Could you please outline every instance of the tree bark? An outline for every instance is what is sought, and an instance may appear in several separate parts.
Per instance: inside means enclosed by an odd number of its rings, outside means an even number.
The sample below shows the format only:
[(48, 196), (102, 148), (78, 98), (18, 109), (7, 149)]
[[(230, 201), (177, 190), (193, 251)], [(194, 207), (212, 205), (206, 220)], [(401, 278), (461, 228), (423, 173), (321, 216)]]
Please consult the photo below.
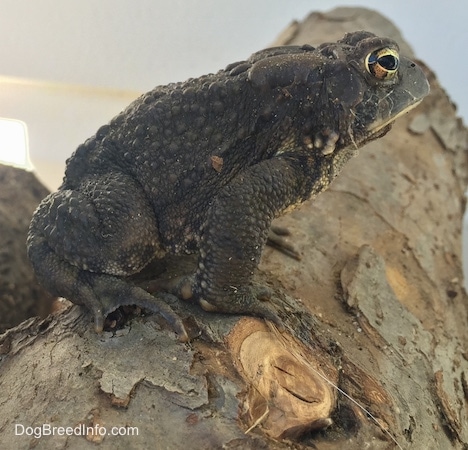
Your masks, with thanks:
[[(181, 345), (159, 317), (137, 315), (117, 331), (95, 335), (89, 313), (76, 306), (68, 306), (44, 320), (32, 319), (0, 336), (0, 440), (3, 448), (94, 448), (97, 441), (101, 448), (256, 448), (380, 449), (399, 448), (424, 449), (468, 448), (468, 298), (462, 286), (461, 227), (466, 183), (468, 176), (466, 153), (468, 134), (434, 75), (427, 69), (432, 91), (422, 105), (398, 121), (389, 135), (368, 145), (346, 168), (329, 190), (276, 223), (289, 229), (302, 257), (299, 262), (267, 247), (256, 277), (271, 286), (282, 297), (281, 312), (287, 330), (282, 333), (259, 319), (205, 313), (188, 303), (171, 305), (182, 315), (193, 340)], [(411, 52), (393, 25), (375, 12), (354, 8), (341, 8), (326, 14), (312, 14), (301, 23), (292, 23), (275, 44), (314, 44), (338, 39), (346, 32), (362, 28), (398, 40), (407, 55)], [(74, 428), (78, 435), (46, 436), (15, 436), (25, 428), (45, 425)], [(164, 276), (190, 272), (193, 261), (168, 258)], [(95, 435), (97, 426), (124, 428), (128, 436)], [(129, 427), (138, 427), (137, 437)], [(34, 429), (48, 432), (48, 426)]]
[(38, 316), (45, 317), (51, 310), (53, 299), (36, 281), (28, 259), (25, 244), (31, 216), (39, 203), (49, 192), (37, 179), (32, 173), (21, 169), (6, 165), (0, 163), (0, 324), (0, 333), (19, 324), (31, 316)]

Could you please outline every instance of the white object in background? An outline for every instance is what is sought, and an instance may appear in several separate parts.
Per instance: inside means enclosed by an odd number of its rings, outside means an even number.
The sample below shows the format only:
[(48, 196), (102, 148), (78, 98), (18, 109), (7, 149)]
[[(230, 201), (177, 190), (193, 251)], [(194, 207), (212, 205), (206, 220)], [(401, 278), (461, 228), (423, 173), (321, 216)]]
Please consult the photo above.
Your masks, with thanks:
[(7, 164), (26, 169), (32, 170), (33, 166), (29, 158), (28, 137), (27, 127), (24, 122), (17, 120), (0, 118), (0, 163)]

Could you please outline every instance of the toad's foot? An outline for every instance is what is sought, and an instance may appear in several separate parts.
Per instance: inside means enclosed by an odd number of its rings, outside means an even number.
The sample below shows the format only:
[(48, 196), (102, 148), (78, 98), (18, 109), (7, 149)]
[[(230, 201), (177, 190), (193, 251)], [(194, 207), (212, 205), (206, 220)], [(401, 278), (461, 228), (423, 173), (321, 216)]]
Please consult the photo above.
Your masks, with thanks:
[[(172, 296), (169, 294), (160, 293), (156, 296), (153, 296), (144, 290), (138, 287), (127, 283), (123, 280), (112, 277), (102, 276), (93, 277), (92, 284), (92, 300), (83, 302), (86, 306), (90, 308), (94, 315), (96, 333), (102, 332), (104, 325), (104, 319), (111, 313), (121, 306), (130, 305), (136, 305), (140, 307), (162, 316), (168, 322), (171, 327), (178, 335), (181, 342), (187, 342), (189, 339), (186, 329), (181, 319), (165, 301), (165, 296)], [(171, 297), (166, 299), (170, 301)], [(90, 299), (89, 295), (86, 299)]]
[(200, 296), (199, 301), (202, 308), (207, 311), (213, 311), (234, 314), (241, 314), (261, 317), (274, 323), (280, 331), (284, 330), (283, 322), (270, 301), (273, 295), (273, 291), (269, 287), (259, 285), (253, 286), (244, 286), (242, 287), (230, 286), (217, 296)]
[(156, 280), (148, 284), (148, 292), (164, 291), (169, 292), (181, 299), (186, 300), (198, 299), (198, 302), (204, 311), (257, 316), (268, 320), (272, 322), (282, 331), (284, 328), (283, 322), (270, 302), (274, 292), (269, 288), (261, 285), (248, 286), (239, 288), (231, 286), (214, 294), (206, 295), (196, 293), (198, 289), (194, 287), (195, 281), (195, 276), (182, 276), (173, 278), (169, 280)]

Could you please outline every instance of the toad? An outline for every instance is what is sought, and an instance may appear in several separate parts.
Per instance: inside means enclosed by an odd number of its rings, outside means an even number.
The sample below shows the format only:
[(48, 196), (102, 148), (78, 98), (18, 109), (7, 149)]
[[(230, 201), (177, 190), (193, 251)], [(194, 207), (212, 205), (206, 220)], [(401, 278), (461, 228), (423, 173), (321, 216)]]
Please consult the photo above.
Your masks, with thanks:
[(28, 235), (28, 254), (38, 278), (51, 293), (87, 307), (94, 313), (96, 330), (101, 331), (106, 316), (121, 305), (138, 305), (162, 315), (184, 341), (187, 337), (184, 325), (160, 295), (152, 295), (129, 282), (128, 277), (139, 272), (153, 260), (168, 254), (198, 254), (197, 272), (183, 280), (174, 291), (182, 298), (196, 300), (204, 310), (260, 316), (280, 324), (279, 316), (265, 298), (267, 291), (252, 284), (252, 275), (258, 264), (273, 219), (325, 190), (358, 148), (387, 133), (396, 118), (418, 104), (429, 92), (428, 82), (419, 66), (400, 55), (396, 42), (363, 31), (348, 34), (336, 43), (326, 43), (314, 48), (308, 45), (271, 48), (254, 53), (248, 60), (235, 63), (216, 73), (156, 88), (140, 97), (78, 148), (68, 161), (63, 182), (57, 191), (44, 199), (33, 216)]

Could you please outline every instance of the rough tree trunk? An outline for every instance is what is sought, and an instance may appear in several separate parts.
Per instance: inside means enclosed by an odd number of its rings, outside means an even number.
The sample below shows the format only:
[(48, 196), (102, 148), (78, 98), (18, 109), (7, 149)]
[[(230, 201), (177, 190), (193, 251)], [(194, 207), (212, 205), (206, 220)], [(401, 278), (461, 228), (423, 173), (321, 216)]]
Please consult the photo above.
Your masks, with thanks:
[[(44, 320), (32, 319), (0, 336), (0, 443), (2, 448), (95, 448), (94, 441), (102, 448), (255, 448), (384, 449), (393, 448), (430, 449), (466, 448), (468, 444), (468, 299), (462, 287), (461, 250), (461, 228), (465, 186), (468, 177), (466, 152), (468, 136), (433, 74), (427, 70), (433, 92), (420, 107), (399, 120), (387, 136), (367, 146), (346, 168), (330, 190), (277, 222), (291, 230), (295, 245), (303, 256), (299, 262), (269, 248), (265, 251), (257, 277), (284, 294), (286, 332), (282, 334), (260, 320), (203, 313), (190, 305), (173, 305), (184, 317), (193, 339), (189, 344), (181, 344), (156, 316), (136, 317), (115, 333), (94, 334), (89, 314), (78, 307), (68, 307)], [(335, 40), (348, 31), (364, 29), (399, 40), (406, 54), (411, 52), (394, 27), (378, 14), (359, 9), (339, 9), (327, 14), (312, 14), (302, 23), (292, 24), (275, 44), (316, 43)], [(103, 426), (110, 432), (112, 427), (138, 427), (138, 436), (95, 436), (88, 428), (82, 436), (57, 435), (53, 436), (15, 436), (15, 431), (44, 424), (57, 427)], [(180, 271), (180, 260), (168, 261), (168, 274)]]
[(49, 192), (37, 179), (32, 173), (10, 166), (0, 164), (0, 333), (19, 324), (31, 316), (39, 316), (44, 317), (51, 311), (52, 297), (35, 282), (35, 277), (29, 263), (25, 244), (31, 216), (38, 204)]

